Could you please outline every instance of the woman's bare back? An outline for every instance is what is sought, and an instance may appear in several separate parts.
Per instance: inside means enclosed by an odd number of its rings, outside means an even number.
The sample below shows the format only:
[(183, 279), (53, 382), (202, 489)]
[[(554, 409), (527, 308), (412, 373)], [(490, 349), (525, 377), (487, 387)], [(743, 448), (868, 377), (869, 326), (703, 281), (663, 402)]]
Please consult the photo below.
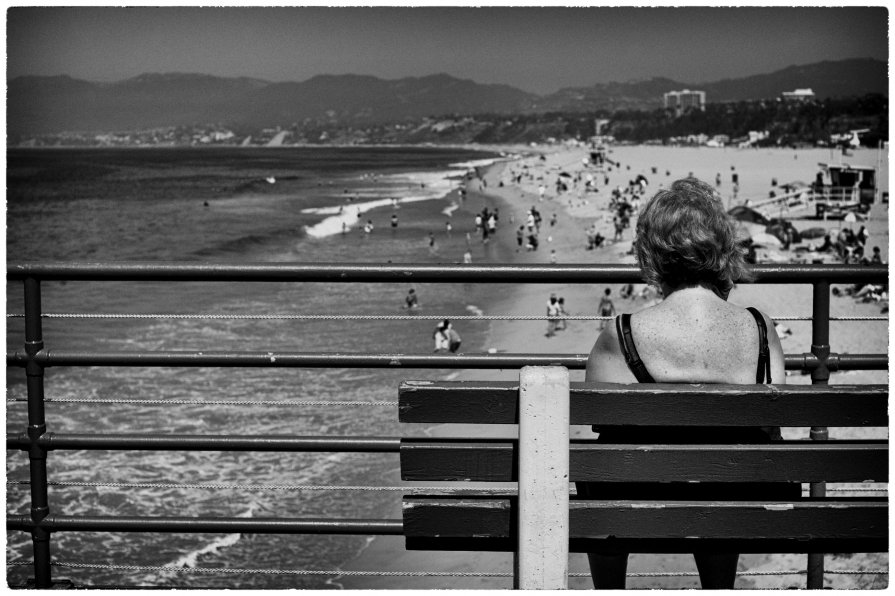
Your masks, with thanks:
[[(755, 382), (759, 353), (759, 334), (755, 319), (747, 309), (727, 303), (705, 288), (689, 288), (674, 292), (660, 304), (634, 314), (631, 319), (631, 329), (635, 347), (646, 368), (656, 382), (678, 383), (682, 382), (747, 384)], [(599, 337), (588, 361), (586, 380), (629, 383), (636, 382), (636, 377), (627, 367), (614, 325), (609, 325)], [(765, 316), (771, 359), (771, 377), (775, 383), (784, 383), (783, 353), (771, 321)]]

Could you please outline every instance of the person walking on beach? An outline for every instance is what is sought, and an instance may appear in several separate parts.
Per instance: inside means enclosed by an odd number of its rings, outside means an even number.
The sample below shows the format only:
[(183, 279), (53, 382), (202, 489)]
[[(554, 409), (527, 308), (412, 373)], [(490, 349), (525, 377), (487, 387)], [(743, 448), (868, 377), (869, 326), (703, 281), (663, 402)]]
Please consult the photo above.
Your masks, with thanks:
[(398, 218), (396, 214), (392, 214), (391, 219), (391, 228), (393, 233), (396, 232), (398, 225)]
[[(559, 316), (566, 317), (570, 314), (565, 310), (565, 306), (564, 297), (560, 296), (557, 301), (559, 312)], [(567, 326), (567, 321), (564, 319), (560, 319), (557, 326), (557, 330), (565, 330)]]
[(449, 335), (447, 329), (449, 321), (445, 320), (437, 324), (433, 333), (434, 347), (434, 353), (443, 352), (449, 350)]
[(557, 297), (555, 293), (551, 293), (547, 306), (547, 328), (546, 337), (553, 337), (557, 329), (558, 319), (555, 317), (558, 317), (560, 313), (558, 301)]
[(516, 253), (523, 247), (523, 242), (525, 234), (525, 227), (520, 225), (516, 233), (517, 241), (517, 246)]
[[(711, 185), (696, 179), (683, 179), (658, 192), (646, 205), (637, 224), (636, 260), (649, 284), (662, 289), (665, 299), (632, 315), (622, 314), (599, 334), (587, 360), (585, 380), (589, 382), (630, 383), (670, 383), (785, 384), (784, 355), (779, 338), (773, 331), (775, 322), (755, 308), (745, 309), (726, 301), (736, 280), (749, 280), (753, 274), (745, 263), (737, 243), (736, 224), (726, 212), (720, 197)], [(627, 483), (581, 482), (577, 484), (578, 498), (608, 500), (661, 500), (704, 501), (726, 499), (787, 502), (801, 497), (800, 483), (763, 483), (749, 487), (716, 482)], [(740, 427), (734, 428), (616, 427), (598, 427), (598, 443), (672, 443), (713, 444), (721, 434), (727, 443), (764, 444), (781, 440), (780, 428)], [(703, 589), (733, 589), (736, 576), (739, 553), (713, 549), (693, 554)], [(625, 587), (628, 552), (587, 553), (595, 589), (621, 589)]]
[(623, 238), (624, 223), (622, 217), (619, 213), (616, 213), (613, 218), (613, 223), (615, 232), (614, 239), (615, 242), (622, 240)]
[(445, 224), (446, 236), (451, 239), (452, 225), (449, 219)]
[(415, 292), (415, 289), (411, 288), (405, 298), (405, 308), (410, 309), (418, 308), (419, 306), (418, 298)]
[(437, 252), (437, 248), (436, 241), (434, 233), (429, 232), (428, 237), (428, 245), (430, 254), (434, 254)]
[[(607, 317), (615, 316), (616, 312), (613, 302), (610, 297), (611, 293), (611, 288), (605, 288), (604, 294), (601, 298), (598, 309), (600, 313), (600, 316)], [(605, 326), (607, 320), (600, 320), (598, 329), (602, 330)]]

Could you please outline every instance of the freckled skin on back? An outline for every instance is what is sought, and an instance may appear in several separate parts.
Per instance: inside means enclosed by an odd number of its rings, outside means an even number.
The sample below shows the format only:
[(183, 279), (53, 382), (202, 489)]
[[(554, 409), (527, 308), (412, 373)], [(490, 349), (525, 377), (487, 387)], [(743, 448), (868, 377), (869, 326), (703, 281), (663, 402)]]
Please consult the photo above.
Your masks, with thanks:
[[(647, 369), (657, 382), (691, 382), (749, 384), (755, 382), (759, 345), (759, 334), (754, 318), (745, 308), (730, 304), (705, 288), (682, 288), (669, 294), (663, 302), (633, 314), (631, 324), (634, 343)], [(606, 327), (597, 339), (588, 360), (586, 378), (590, 381), (633, 383), (637, 381), (628, 368), (619, 344), (615, 324)], [(776, 385), (785, 383), (782, 349), (772, 321), (765, 315), (771, 359), (772, 380)]]

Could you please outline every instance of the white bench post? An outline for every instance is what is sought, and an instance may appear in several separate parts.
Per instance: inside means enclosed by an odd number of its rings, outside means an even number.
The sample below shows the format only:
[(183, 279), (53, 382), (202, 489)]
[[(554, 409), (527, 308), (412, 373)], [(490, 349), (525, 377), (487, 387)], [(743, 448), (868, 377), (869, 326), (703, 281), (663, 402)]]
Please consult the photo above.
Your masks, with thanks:
[(523, 367), (520, 374), (519, 419), (519, 469), (518, 480), (519, 492), (518, 541), (514, 587), (521, 589), (568, 589), (569, 519), (569, 371), (563, 367)]

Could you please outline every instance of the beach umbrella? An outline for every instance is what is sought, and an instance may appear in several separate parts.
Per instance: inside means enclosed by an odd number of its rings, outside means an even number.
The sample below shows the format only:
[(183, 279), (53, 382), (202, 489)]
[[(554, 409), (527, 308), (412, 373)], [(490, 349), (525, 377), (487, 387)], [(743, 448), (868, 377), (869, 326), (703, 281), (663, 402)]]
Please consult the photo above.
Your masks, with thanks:
[(757, 211), (748, 207), (740, 205), (732, 208), (727, 213), (739, 221), (751, 223), (755, 223), (767, 225), (769, 220), (763, 215)]
[(813, 239), (814, 238), (821, 238), (825, 236), (828, 232), (825, 228), (817, 227), (813, 227), (805, 230), (800, 233), (803, 238)]
[(752, 235), (753, 244), (757, 246), (774, 247), (780, 247), (782, 244), (781, 240), (775, 235), (768, 233), (760, 233)]

